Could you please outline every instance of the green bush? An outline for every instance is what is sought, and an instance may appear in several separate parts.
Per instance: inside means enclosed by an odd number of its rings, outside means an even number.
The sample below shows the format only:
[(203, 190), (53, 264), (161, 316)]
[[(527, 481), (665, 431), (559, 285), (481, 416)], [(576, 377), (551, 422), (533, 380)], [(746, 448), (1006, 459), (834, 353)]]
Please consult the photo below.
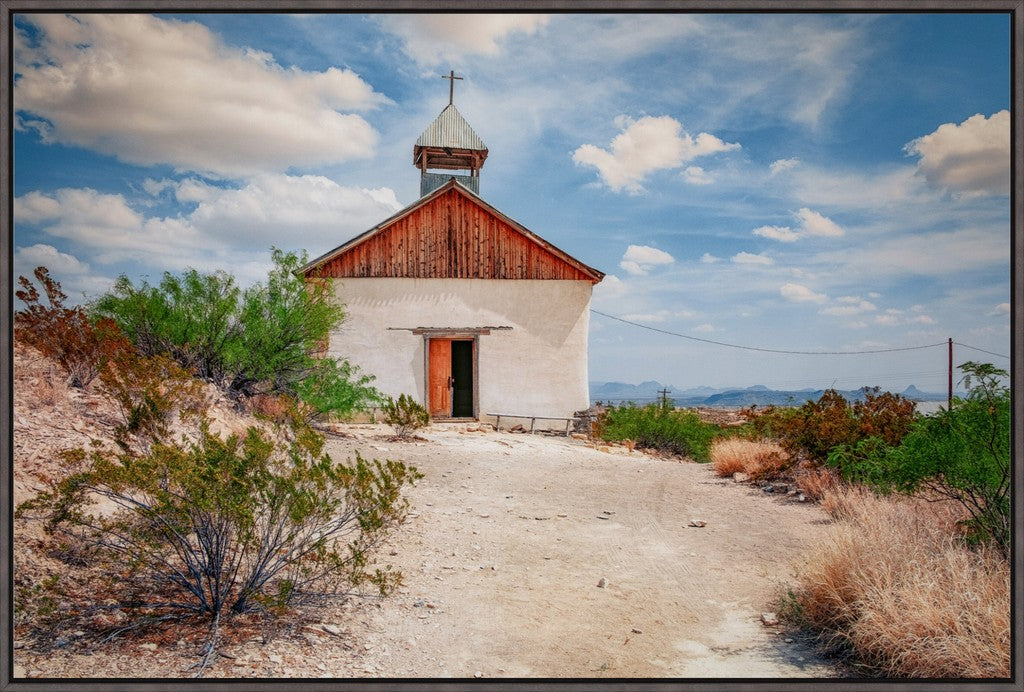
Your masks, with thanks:
[(919, 420), (898, 447), (890, 448), (882, 458), (872, 460), (867, 476), (870, 483), (880, 490), (913, 493), (923, 489), (954, 500), (962, 505), (971, 514), (966, 526), (972, 539), (992, 542), (1008, 555), (1010, 542), (1010, 461), (1010, 390), (1000, 382), (1008, 373), (989, 364), (966, 362), (958, 367), (965, 373), (963, 381), (969, 389), (968, 398), (955, 400), (952, 409)]
[(313, 417), (328, 415), (334, 415), (344, 418), (381, 400), (381, 396), (377, 390), (371, 386), (373, 376), (359, 374), (358, 368), (345, 361), (324, 358), (319, 361), (311, 374), (298, 384), (297, 393), (301, 401), (310, 407)]
[(281, 394), (302, 399), (317, 414), (348, 414), (373, 404), (377, 397), (368, 377), (359, 375), (356, 367), (346, 362), (319, 356), (331, 332), (343, 319), (343, 311), (334, 300), (329, 279), (304, 279), (299, 271), (306, 257), (273, 249), (273, 267), (265, 283), (259, 283), (243, 292), (228, 273), (201, 274), (192, 268), (179, 277), (166, 272), (158, 287), (144, 282), (137, 286), (125, 276), (120, 277), (112, 290), (90, 306), (95, 315), (114, 320), (144, 356), (168, 355), (197, 375), (220, 386), (233, 396)]
[(598, 423), (600, 437), (607, 441), (633, 440), (638, 447), (660, 450), (667, 453), (690, 457), (697, 461), (706, 462), (710, 460), (710, 444), (720, 432), (716, 426), (702, 422), (695, 412), (673, 410), (663, 406), (652, 404), (642, 407), (627, 405), (609, 408), (602, 415)]
[(416, 430), (429, 425), (430, 417), (426, 409), (411, 397), (402, 393), (397, 400), (387, 396), (381, 406), (384, 416), (384, 422), (390, 425), (394, 428), (396, 436), (403, 439), (408, 437)]
[[(294, 417), (277, 441), (252, 426), (243, 437), (231, 435), (226, 441), (208, 432), (208, 423), (201, 424), (201, 435), (195, 443), (156, 443), (146, 452), (71, 449), (63, 454), (67, 475), (52, 481), (49, 488), (18, 508), (19, 516), (40, 515), (48, 533), (88, 550), (93, 565), (120, 576), (118, 583), (135, 585), (131, 593), (109, 594), (97, 590), (96, 601), (112, 598), (125, 608), (149, 615), (155, 612), (188, 612), (209, 617), (215, 624), (222, 615), (285, 606), (307, 599), (344, 593), (368, 584), (384, 595), (400, 582), (400, 573), (370, 567), (373, 550), (406, 516), (407, 500), (402, 497), (403, 488), (422, 476), (414, 468), (398, 461), (364, 460), (358, 453), (351, 464), (335, 463), (323, 450), (323, 437)], [(148, 589), (140, 595), (137, 584), (148, 583)], [(106, 509), (96, 506), (96, 498), (105, 499)]]

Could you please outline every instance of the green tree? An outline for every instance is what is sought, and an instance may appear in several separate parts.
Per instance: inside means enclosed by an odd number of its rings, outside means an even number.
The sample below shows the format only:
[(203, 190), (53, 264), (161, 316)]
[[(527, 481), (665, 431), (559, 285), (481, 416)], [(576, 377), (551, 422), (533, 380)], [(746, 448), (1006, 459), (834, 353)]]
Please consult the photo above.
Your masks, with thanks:
[(368, 378), (347, 362), (319, 355), (331, 332), (343, 319), (343, 310), (334, 299), (330, 280), (304, 277), (299, 271), (307, 256), (272, 250), (273, 267), (266, 280), (242, 292), (232, 276), (222, 271), (204, 275), (191, 268), (179, 277), (166, 272), (158, 287), (144, 282), (137, 286), (122, 275), (111, 291), (92, 304), (94, 314), (114, 320), (144, 356), (168, 355), (187, 368), (233, 395), (281, 394), (302, 399), (318, 414), (333, 413), (345, 415), (374, 403), (377, 395)]

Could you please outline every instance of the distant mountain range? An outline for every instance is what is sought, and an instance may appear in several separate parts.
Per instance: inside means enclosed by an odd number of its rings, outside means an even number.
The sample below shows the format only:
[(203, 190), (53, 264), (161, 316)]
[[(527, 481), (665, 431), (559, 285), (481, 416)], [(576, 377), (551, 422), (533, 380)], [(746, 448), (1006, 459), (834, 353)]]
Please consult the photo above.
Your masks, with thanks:
[[(718, 389), (705, 386), (680, 390), (670, 385), (664, 385), (656, 381), (648, 381), (636, 385), (618, 382), (589, 382), (591, 403), (599, 402), (619, 404), (631, 401), (639, 405), (657, 402), (661, 399), (661, 390), (667, 390), (667, 397), (678, 407), (706, 406), (711, 407), (744, 407), (754, 405), (799, 406), (809, 400), (817, 400), (825, 391), (820, 389), (805, 389), (793, 391), (772, 390), (762, 385), (757, 385), (742, 389)], [(926, 393), (911, 385), (899, 393), (909, 399), (921, 402), (946, 401), (947, 393)], [(846, 399), (852, 401), (864, 398), (862, 390), (838, 390)]]

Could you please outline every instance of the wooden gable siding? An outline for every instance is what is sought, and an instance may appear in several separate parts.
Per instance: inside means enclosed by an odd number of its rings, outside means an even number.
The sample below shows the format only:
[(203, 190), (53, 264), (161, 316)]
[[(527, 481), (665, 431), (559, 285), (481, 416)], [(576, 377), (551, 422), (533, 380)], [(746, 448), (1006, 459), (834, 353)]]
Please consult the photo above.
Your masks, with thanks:
[(320, 267), (321, 276), (334, 278), (371, 277), (498, 279), (557, 279), (594, 281), (592, 277), (581, 271), (455, 190), (451, 190), (428, 203), (395, 220), (366, 239), (325, 262)]

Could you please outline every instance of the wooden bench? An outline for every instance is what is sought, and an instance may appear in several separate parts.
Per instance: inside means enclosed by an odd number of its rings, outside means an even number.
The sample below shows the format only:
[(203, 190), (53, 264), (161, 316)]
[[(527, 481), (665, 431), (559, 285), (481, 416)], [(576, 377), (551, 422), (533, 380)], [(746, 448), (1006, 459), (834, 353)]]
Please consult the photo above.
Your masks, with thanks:
[(485, 415), (496, 417), (495, 429), (500, 431), (500, 424), (502, 417), (509, 418), (530, 419), (531, 423), (530, 428), (530, 434), (535, 434), (535, 425), (537, 420), (562, 420), (566, 421), (565, 435), (570, 436), (572, 422), (577, 419), (573, 417), (529, 416), (525, 415), (489, 413)]

